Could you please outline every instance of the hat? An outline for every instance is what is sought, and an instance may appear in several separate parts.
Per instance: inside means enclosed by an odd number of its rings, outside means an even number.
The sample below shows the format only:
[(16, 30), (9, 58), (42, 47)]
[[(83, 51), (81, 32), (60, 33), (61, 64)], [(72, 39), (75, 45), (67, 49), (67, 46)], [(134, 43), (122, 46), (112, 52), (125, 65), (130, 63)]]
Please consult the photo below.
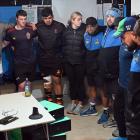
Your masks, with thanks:
[(117, 8), (112, 7), (114, 8), (112, 8), (108, 10), (107, 9), (106, 16), (110, 16), (109, 15), (114, 17), (117, 18), (115, 17), (120, 17), (121, 15), (121, 11)]
[(116, 32), (112, 35), (115, 37), (119, 37), (122, 36), (125, 32), (129, 31), (133, 31), (134, 25), (135, 27), (136, 19), (133, 17), (127, 17), (125, 18), (119, 22), (119, 25)]
[(43, 18), (44, 17), (53, 16), (53, 13), (51, 8), (50, 7), (46, 7), (42, 10), (41, 14)]
[(90, 25), (94, 26), (97, 25), (97, 21), (96, 18), (92, 17), (88, 17), (86, 20), (86, 25)]

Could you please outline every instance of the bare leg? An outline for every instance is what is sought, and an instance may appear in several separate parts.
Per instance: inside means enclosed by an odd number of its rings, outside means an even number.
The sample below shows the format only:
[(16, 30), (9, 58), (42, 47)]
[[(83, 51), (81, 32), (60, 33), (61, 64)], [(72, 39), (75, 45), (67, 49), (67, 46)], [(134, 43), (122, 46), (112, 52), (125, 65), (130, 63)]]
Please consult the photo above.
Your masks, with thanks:
[(108, 108), (109, 106), (109, 100), (108, 96), (105, 96), (105, 94), (106, 94), (104, 90), (100, 90), (101, 96), (102, 104), (104, 108)]
[(95, 102), (96, 98), (96, 88), (92, 86), (89, 86), (88, 88), (88, 92), (90, 99), (91, 102)]
[(21, 83), (18, 85), (18, 92), (21, 92), (25, 90), (24, 88), (25, 84), (25, 81)]
[(53, 83), (53, 89), (55, 93), (56, 97), (56, 103), (59, 104), (63, 104), (62, 96), (63, 98), (62, 91), (62, 87), (61, 78), (53, 75), (52, 77)]
[(61, 78), (60, 77), (52, 76), (53, 84), (53, 89), (56, 95), (62, 95), (62, 89)]

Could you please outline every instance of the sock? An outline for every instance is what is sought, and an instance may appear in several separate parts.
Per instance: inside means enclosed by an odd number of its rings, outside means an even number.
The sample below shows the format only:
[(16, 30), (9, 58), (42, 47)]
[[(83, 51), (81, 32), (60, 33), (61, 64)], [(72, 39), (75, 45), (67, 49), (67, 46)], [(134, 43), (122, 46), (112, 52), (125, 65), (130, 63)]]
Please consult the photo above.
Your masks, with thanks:
[(107, 111), (109, 108), (110, 107), (104, 107), (103, 110)]
[(91, 107), (92, 106), (95, 106), (96, 105), (95, 102), (90, 102)]
[(91, 99), (90, 97), (89, 102), (96, 103), (96, 99), (92, 98)]

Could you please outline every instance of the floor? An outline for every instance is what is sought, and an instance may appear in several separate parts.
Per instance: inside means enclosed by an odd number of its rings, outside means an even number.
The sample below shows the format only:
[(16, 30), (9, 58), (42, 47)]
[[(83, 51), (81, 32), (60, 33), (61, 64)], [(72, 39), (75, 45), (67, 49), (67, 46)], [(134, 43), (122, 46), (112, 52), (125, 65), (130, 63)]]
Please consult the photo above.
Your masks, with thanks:
[(71, 116), (70, 117), (72, 121), (72, 131), (68, 132), (67, 135), (67, 140), (109, 140), (110, 137), (111, 139), (111, 135), (112, 129), (110, 128), (104, 128), (100, 125), (97, 125), (96, 120), (97, 122), (97, 117), (93, 116), (89, 117)]
[[(65, 111), (65, 115), (71, 118), (72, 127), (72, 131), (68, 132), (67, 135), (67, 140), (109, 140), (112, 136), (111, 137), (112, 131), (116, 128), (103, 128), (103, 126), (98, 124), (97, 125), (97, 121), (102, 109), (102, 106), (97, 106), (97, 110), (99, 110), (99, 115), (95, 116), (82, 117), (77, 115), (70, 115), (66, 113), (66, 109)], [(69, 99), (68, 95), (64, 95), (65, 107), (65, 108), (67, 107), (67, 103), (68, 103), (70, 99)]]
[[(67, 116), (71, 118), (72, 128), (72, 130), (71, 131), (67, 133), (67, 140), (110, 140), (108, 139), (112, 137), (111, 135), (112, 131), (113, 130), (116, 128), (103, 128), (102, 125), (100, 125), (96, 123), (98, 118), (98, 116), (82, 117), (75, 115), (70, 115), (66, 114)], [(37, 98), (41, 98), (43, 96), (42, 92), (43, 93), (42, 81), (37, 81), (35, 82), (34, 82), (32, 87), (33, 89), (33, 96)], [(7, 84), (0, 86), (0, 94), (4, 94), (11, 93), (15, 92), (15, 88), (14, 84)], [(64, 89), (63, 91), (64, 97), (64, 102), (65, 108), (67, 107), (67, 103), (70, 101), (69, 97), (68, 88), (68, 84), (66, 80), (64, 79), (62, 80)], [(101, 111), (101, 105), (100, 107), (99, 105), (97, 109)]]

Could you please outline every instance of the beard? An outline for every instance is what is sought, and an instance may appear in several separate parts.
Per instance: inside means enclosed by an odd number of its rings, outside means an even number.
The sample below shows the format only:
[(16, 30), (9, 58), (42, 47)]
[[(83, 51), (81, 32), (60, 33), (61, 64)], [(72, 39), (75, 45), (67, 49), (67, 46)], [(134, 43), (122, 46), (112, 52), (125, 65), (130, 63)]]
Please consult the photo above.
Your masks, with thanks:
[(114, 24), (110, 24), (110, 26), (107, 22), (107, 26), (112, 29), (116, 28), (115, 27)]
[(128, 51), (135, 51), (133, 50), (137, 49), (137, 44), (133, 42), (130, 46), (127, 46)]

